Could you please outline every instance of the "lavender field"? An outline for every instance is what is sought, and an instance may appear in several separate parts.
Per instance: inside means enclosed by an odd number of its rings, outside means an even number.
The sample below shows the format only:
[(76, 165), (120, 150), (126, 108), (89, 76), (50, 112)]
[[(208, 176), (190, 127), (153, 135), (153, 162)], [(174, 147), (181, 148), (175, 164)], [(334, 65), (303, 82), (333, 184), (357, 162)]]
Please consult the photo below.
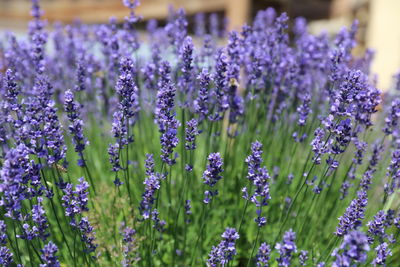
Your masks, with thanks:
[(145, 32), (139, 31), (137, 25), (143, 19), (134, 11), (140, 1), (123, 0), (127, 14), (123, 22), (112, 18), (107, 24), (89, 25), (78, 22), (68, 25), (48, 25), (37, 0), (32, 0), (32, 19), (24, 36), (3, 32), (0, 39), (0, 125), (0, 264), (4, 266), (347, 266), (400, 266), (400, 74), (394, 76), (393, 87), (384, 94), (376, 86), (376, 76), (369, 71), (374, 52), (367, 50), (361, 58), (351, 53), (356, 46), (357, 21), (335, 35), (309, 33), (305, 19), (279, 14), (272, 8), (259, 12), (251, 25), (244, 25), (240, 31), (226, 31), (224, 20), (216, 15), (196, 14), (193, 26), (189, 23), (184, 10), (173, 10), (164, 26), (150, 19)]

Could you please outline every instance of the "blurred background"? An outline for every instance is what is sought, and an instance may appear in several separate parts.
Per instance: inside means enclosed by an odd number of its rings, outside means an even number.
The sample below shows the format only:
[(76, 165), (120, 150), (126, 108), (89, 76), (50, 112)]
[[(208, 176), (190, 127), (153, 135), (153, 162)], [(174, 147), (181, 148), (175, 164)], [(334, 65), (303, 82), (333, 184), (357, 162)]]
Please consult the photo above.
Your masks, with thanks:
[[(192, 19), (194, 14), (201, 12), (205, 14), (205, 19), (210, 13), (215, 13), (221, 17), (227, 17), (228, 29), (238, 29), (246, 22), (250, 23), (258, 10), (274, 7), (278, 12), (287, 12), (291, 19), (300, 16), (305, 17), (310, 23), (310, 30), (314, 33), (319, 33), (323, 31), (334, 34), (344, 26), (349, 26), (354, 19), (358, 19), (360, 23), (358, 36), (359, 46), (354, 53), (363, 53), (367, 47), (376, 51), (372, 71), (378, 75), (378, 85), (381, 90), (388, 90), (392, 83), (394, 73), (400, 69), (400, 0), (141, 0), (141, 5), (137, 8), (137, 13), (143, 16), (144, 22), (142, 26), (144, 30), (146, 20), (152, 19), (165, 20), (168, 15), (168, 6), (176, 8), (183, 7)], [(128, 14), (128, 10), (123, 6), (121, 0), (41, 0), (41, 5), (45, 12), (44, 16), (49, 22), (60, 21), (64, 23), (70, 23), (78, 18), (85, 23), (96, 23), (107, 22), (111, 15), (121, 19)], [(25, 32), (27, 23), (30, 19), (30, 0), (0, 0), (0, 31), (9, 30), (19, 32)]]

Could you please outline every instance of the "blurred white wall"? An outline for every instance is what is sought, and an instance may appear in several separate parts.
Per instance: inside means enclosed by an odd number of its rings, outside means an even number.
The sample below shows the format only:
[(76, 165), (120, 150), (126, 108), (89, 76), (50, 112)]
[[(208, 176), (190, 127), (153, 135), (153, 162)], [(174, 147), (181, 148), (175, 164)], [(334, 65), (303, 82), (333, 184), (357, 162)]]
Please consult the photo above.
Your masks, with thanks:
[(392, 84), (392, 75), (400, 69), (400, 0), (370, 0), (370, 15), (367, 36), (367, 46), (373, 48), (376, 52), (375, 59), (372, 68), (373, 72), (378, 74), (378, 85), (381, 90), (387, 90)]

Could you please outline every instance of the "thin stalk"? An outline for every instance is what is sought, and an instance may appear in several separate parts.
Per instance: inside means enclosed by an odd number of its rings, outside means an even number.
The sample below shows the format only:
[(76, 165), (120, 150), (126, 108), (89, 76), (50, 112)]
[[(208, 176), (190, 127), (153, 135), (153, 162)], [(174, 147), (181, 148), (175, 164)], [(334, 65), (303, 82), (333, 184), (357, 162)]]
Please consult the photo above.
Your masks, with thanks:
[(246, 266), (249, 267), (251, 262), (253, 258), (253, 253), (254, 255), (255, 248), (258, 242), (260, 231), (261, 227), (258, 227), (256, 238), (256, 239), (253, 245), (252, 251), (249, 258)]

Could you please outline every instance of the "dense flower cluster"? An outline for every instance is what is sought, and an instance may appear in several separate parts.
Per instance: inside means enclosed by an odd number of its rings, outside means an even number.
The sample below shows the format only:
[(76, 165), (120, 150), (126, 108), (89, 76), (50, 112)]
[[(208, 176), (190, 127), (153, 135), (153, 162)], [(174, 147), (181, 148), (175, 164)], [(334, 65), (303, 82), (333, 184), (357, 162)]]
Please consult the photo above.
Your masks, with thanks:
[(209, 162), (206, 169), (203, 174), (202, 179), (203, 177), (203, 183), (207, 185), (211, 188), (211, 190), (206, 190), (204, 193), (205, 197), (203, 201), (204, 201), (205, 204), (209, 204), (211, 202), (212, 198), (218, 194), (218, 190), (214, 190), (212, 189), (217, 183), (222, 177), (221, 175), (223, 163), (222, 159), (219, 153), (213, 153), (208, 156), (208, 162)]
[(42, 250), (41, 260), (42, 259), (44, 263), (44, 264), (39, 265), (42, 267), (51, 267), (49, 266), (59, 267), (60, 265), (58, 258), (55, 254), (58, 252), (58, 249), (56, 245), (50, 241), (47, 245), (46, 244)]
[(244, 187), (242, 190), (244, 198), (254, 203), (257, 208), (256, 212), (258, 217), (255, 220), (259, 227), (266, 225), (266, 218), (261, 216), (262, 207), (268, 205), (268, 201), (271, 197), (269, 191), (269, 181), (270, 177), (266, 167), (260, 167), (263, 161), (262, 156), (262, 144), (257, 141), (253, 143), (251, 148), (252, 154), (246, 158), (246, 162), (248, 166), (248, 173), (247, 178), (251, 181), (252, 185), (251, 186), (255, 187), (254, 191), (249, 195), (247, 187)]
[(85, 138), (83, 134), (83, 122), (80, 118), (80, 116), (77, 103), (74, 102), (74, 95), (72, 91), (69, 90), (65, 92), (64, 99), (64, 107), (70, 122), (69, 131), (73, 137), (73, 141), (75, 145), (75, 151), (79, 154), (80, 158), (78, 161), (78, 166), (85, 166), (85, 160), (84, 162), (83, 152), (88, 142)]
[[(126, 7), (126, 17), (111, 17), (108, 22), (90, 25), (77, 20), (68, 25), (46, 23), (39, 0), (32, 0), (31, 19), (27, 36), (6, 33), (0, 43), (0, 266), (109, 266), (119, 262), (123, 266), (329, 266), (398, 265), (400, 220), (399, 200), (400, 184), (400, 74), (395, 74), (393, 90), (383, 93), (377, 89), (376, 78), (370, 69), (374, 53), (368, 49), (362, 54), (352, 52), (357, 44), (357, 21), (335, 34), (311, 34), (305, 18), (290, 19), (286, 13), (279, 14), (272, 8), (259, 11), (251, 23), (232, 31), (220, 14), (199, 13), (190, 20), (183, 9), (175, 10), (171, 7), (166, 21), (147, 20), (138, 14), (139, 0), (122, 0), (121, 8)], [(139, 28), (147, 22), (145, 35)]]
[(268, 262), (270, 258), (270, 255), (271, 251), (270, 246), (265, 243), (262, 243), (259, 248), (258, 253), (256, 256), (256, 266), (259, 267), (264, 267), (268, 266)]
[(239, 239), (239, 235), (234, 228), (226, 228), (225, 232), (220, 236), (224, 239), (218, 244), (220, 245), (216, 246), (213, 246), (209, 255), (207, 262), (209, 266), (215, 267), (219, 265), (225, 266), (227, 264), (232, 260), (234, 255), (236, 255), (236, 251), (235, 244), (237, 239)]
[(296, 235), (296, 233), (291, 230), (285, 232), (282, 243), (277, 243), (275, 247), (278, 251), (280, 256), (277, 260), (279, 266), (290, 266), (293, 254), (297, 252), (297, 247), (295, 243)]
[(365, 207), (366, 207), (368, 202), (367, 193), (364, 191), (359, 191), (357, 194), (357, 198), (352, 201), (349, 206), (346, 210), (345, 214), (339, 218), (339, 225), (336, 229), (335, 235), (342, 236), (352, 230), (356, 230), (362, 223), (362, 219), (364, 218)]
[(367, 253), (370, 249), (367, 239), (366, 235), (361, 232), (357, 231), (352, 231), (344, 237), (344, 240), (339, 249), (335, 249), (331, 256), (337, 257), (332, 266), (339, 267), (352, 266), (353, 263), (364, 263), (367, 258)]

